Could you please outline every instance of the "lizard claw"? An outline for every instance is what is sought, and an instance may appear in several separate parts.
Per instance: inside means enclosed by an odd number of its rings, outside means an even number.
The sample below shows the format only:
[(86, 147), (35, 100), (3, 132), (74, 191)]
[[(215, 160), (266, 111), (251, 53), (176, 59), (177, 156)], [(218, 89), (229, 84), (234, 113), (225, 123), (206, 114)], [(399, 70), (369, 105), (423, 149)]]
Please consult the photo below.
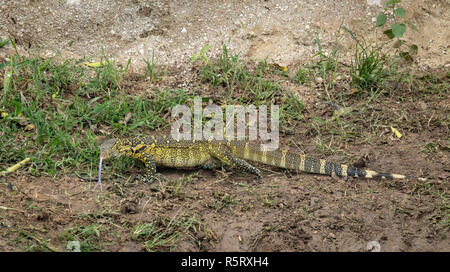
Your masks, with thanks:
[(136, 181), (140, 181), (148, 183), (152, 183), (150, 182), (154, 181), (155, 177), (152, 175), (146, 174), (148, 175), (137, 175), (134, 180)]
[(257, 176), (256, 183), (261, 184), (263, 183), (263, 179), (261, 175), (259, 173)]

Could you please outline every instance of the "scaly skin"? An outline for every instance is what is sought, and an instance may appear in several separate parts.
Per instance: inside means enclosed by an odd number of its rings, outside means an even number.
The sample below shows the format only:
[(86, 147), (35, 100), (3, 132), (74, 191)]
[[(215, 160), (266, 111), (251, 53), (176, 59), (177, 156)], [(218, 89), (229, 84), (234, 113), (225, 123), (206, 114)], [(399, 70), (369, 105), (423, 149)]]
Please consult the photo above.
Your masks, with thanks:
[[(397, 174), (381, 173), (371, 170), (364, 170), (337, 163), (332, 162), (322, 159), (318, 159), (303, 155), (296, 154), (285, 150), (265, 151), (261, 151), (259, 145), (253, 144), (247, 141), (240, 141), (226, 140), (222, 141), (212, 140), (177, 140), (167, 137), (138, 137), (106, 140), (100, 147), (100, 156), (105, 159), (111, 157), (124, 155), (142, 161), (146, 166), (148, 173), (141, 178), (145, 181), (149, 181), (153, 180), (156, 173), (156, 165), (179, 168), (184, 168), (200, 166), (207, 164), (212, 160), (217, 160), (246, 172), (257, 176), (258, 180), (262, 179), (260, 170), (246, 162), (246, 160), (257, 162), (273, 166), (296, 171), (342, 177), (354, 177), (384, 179), (410, 179), (406, 176)], [(417, 178), (421, 181), (426, 179)]]

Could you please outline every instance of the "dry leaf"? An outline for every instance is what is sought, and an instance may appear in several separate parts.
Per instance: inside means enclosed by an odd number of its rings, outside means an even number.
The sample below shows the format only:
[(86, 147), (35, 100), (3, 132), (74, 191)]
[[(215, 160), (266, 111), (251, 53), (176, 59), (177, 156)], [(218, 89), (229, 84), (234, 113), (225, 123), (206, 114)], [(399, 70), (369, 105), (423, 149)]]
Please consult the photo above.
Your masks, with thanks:
[(103, 62), (92, 62), (94, 63), (84, 62), (83, 64), (89, 67), (96, 68), (102, 67), (103, 66), (107, 64), (107, 62), (105, 61), (101, 61)]
[(392, 127), (390, 127), (392, 131), (395, 135), (397, 138), (401, 138), (403, 136), (398, 130), (391, 126)]
[(132, 113), (130, 112), (126, 114), (123, 121), (118, 122), (122, 124), (123, 124), (125, 127), (131, 118), (132, 116)]
[(25, 127), (25, 131), (30, 131), (35, 129), (35, 126), (33, 124), (29, 124)]
[(279, 63), (273, 63), (273, 66), (282, 71), (287, 71), (288, 69), (286, 66), (278, 64)]
[(3, 119), (4, 118), (9, 115), (7, 112), (0, 110), (0, 115)]
[(352, 95), (357, 93), (360, 92), (360, 89), (356, 88), (352, 88), (348, 93), (347, 91), (347, 95)]

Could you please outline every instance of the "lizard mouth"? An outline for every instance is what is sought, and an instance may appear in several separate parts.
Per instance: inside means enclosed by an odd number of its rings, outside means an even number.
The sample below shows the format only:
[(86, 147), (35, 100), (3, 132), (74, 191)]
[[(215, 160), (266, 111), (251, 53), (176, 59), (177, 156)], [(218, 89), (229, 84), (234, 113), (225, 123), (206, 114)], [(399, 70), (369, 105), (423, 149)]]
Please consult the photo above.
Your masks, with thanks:
[(102, 164), (103, 160), (109, 157), (110, 157), (113, 152), (112, 146), (116, 143), (116, 140), (114, 139), (110, 139), (101, 144), (100, 149), (100, 156), (98, 174), (98, 185), (100, 185), (100, 189), (102, 188), (101, 186), (101, 182)]

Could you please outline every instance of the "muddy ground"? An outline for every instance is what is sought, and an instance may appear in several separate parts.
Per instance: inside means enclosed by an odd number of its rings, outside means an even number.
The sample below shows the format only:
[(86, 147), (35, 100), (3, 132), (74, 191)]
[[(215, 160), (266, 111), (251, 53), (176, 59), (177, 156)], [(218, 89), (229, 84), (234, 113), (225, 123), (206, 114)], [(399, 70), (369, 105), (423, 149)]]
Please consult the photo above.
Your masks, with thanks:
[[(296, 133), (281, 134), (281, 143), (295, 151), (373, 169), (419, 177), (430, 177), (429, 181), (375, 181), (337, 178), (289, 172), (259, 164), (264, 171), (264, 183), (258, 185), (252, 177), (227, 168), (215, 171), (161, 169), (160, 181), (149, 184), (132, 182), (132, 176), (143, 171), (138, 163), (124, 176), (113, 176), (103, 181), (103, 190), (94, 189), (95, 183), (84, 182), (74, 174), (51, 177), (29, 175), (26, 170), (19, 170), (0, 184), (0, 251), (49, 250), (65, 251), (70, 240), (82, 241), (82, 250), (127, 251), (157, 250), (192, 251), (366, 251), (369, 242), (376, 241), (383, 251), (450, 251), (449, 214), (449, 91), (424, 97), (402, 86), (375, 103), (380, 118), (401, 120), (402, 139), (395, 138), (388, 128), (376, 135), (371, 134), (368, 120), (361, 120), (362, 134), (371, 135), (369, 141), (349, 142), (336, 148), (341, 152), (331, 152), (318, 147), (323, 144), (332, 146), (333, 135), (321, 135), (321, 144), (311, 124), (314, 116), (332, 116), (332, 110), (320, 103), (324, 95), (319, 87), (301, 86), (287, 81), (282, 83), (284, 89), (294, 93), (306, 103), (304, 118), (295, 128)], [(0, 37), (13, 36), (21, 52), (39, 52), (50, 56), (58, 49), (67, 57), (97, 54), (100, 47), (120, 61), (133, 57), (135, 71), (142, 69), (142, 57), (151, 58), (153, 51), (160, 64), (169, 66), (168, 73), (158, 85), (198, 89), (203, 96), (214, 95), (200, 80), (198, 72), (188, 60), (206, 44), (212, 45), (212, 52), (228, 42), (231, 49), (249, 61), (265, 59), (286, 66), (291, 70), (315, 53), (314, 36), (319, 34), (327, 51), (334, 38), (333, 34), (343, 20), (357, 32), (371, 38), (373, 32), (367, 30), (381, 7), (362, 1), (326, 1), (320, 5), (313, 1), (230, 1), (222, 6), (195, 1), (189, 5), (184, 1), (114, 1), (88, 4), (84, 1), (50, 1), (1, 1)], [(404, 1), (408, 14), (418, 27), (420, 33), (406, 37), (421, 48), (414, 66), (415, 71), (434, 73), (442, 81), (448, 80), (449, 52), (449, 1)], [(144, 93), (150, 83), (127, 78), (124, 85), (129, 86), (127, 93)], [(0, 56), (6, 60), (9, 53), (4, 50)], [(155, 228), (153, 233), (141, 226)], [(67, 17), (68, 12), (76, 15)]]

